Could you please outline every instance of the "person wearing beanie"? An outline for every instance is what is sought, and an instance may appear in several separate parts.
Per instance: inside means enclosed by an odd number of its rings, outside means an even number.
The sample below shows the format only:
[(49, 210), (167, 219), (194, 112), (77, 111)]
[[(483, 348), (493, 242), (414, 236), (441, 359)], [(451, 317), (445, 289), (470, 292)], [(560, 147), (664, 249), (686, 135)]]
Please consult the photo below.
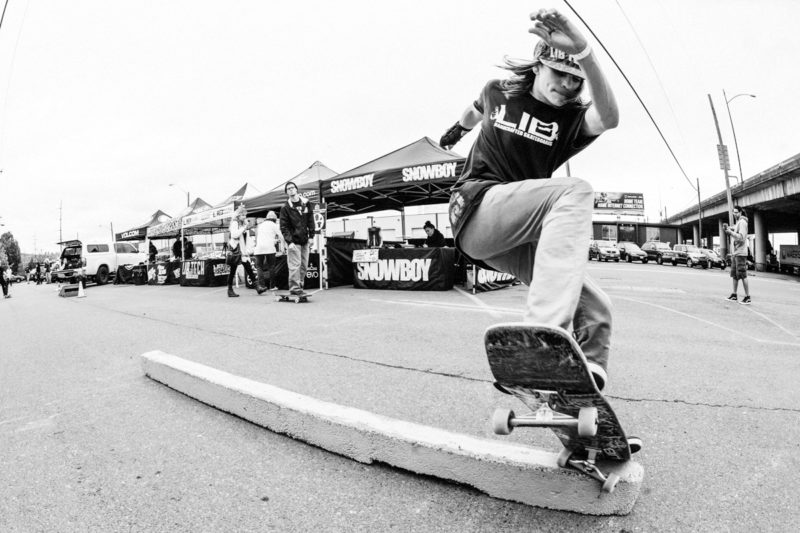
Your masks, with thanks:
[(423, 228), (427, 235), (424, 247), (445, 247), (446, 245), (445, 237), (430, 221), (426, 221)]
[(275, 275), (275, 267), (277, 255), (287, 248), (277, 223), (278, 217), (274, 211), (269, 211), (266, 216), (257, 226), (256, 234), (255, 257), (255, 262), (258, 282), (260, 286), (267, 286), (265, 283), (265, 271), (268, 273), (269, 279), (268, 285), (269, 290), (277, 290)]
[(313, 203), (306, 198), (300, 196), (297, 185), (289, 181), (285, 186), (285, 192), (289, 197), (286, 203), (280, 209), (280, 230), (287, 245), (287, 262), (289, 273), (289, 292), (294, 295), (304, 295), (304, 284), (308, 265), (310, 246), (310, 240), (315, 232), (315, 225), (313, 215)]
[(511, 73), (506, 79), (488, 81), (475, 101), (465, 109), (458, 122), (444, 133), (439, 144), (448, 150), (473, 128), (480, 129), (458, 180), (451, 190), (449, 217), (457, 248), (476, 265), (511, 274), (529, 286), (523, 317), (524, 323), (562, 328), (564, 335), (574, 335), (587, 360), (599, 390), (606, 384), (612, 322), (610, 298), (587, 275), (585, 240), (591, 234), (594, 191), (589, 182), (573, 177), (550, 179), (559, 167), (594, 142), (602, 133), (619, 125), (619, 111), (612, 89), (588, 41), (575, 24), (555, 9), (542, 9), (530, 15), (533, 25), (529, 31), (539, 37), (531, 60), (506, 60), (503, 68)]

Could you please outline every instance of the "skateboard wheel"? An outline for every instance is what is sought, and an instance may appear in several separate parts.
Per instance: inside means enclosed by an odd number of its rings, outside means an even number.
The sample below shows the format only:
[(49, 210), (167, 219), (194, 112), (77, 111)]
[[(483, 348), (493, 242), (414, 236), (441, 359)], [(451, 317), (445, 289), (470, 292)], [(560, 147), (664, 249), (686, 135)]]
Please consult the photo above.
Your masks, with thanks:
[(592, 437), (597, 434), (598, 426), (598, 410), (594, 407), (584, 407), (580, 409), (578, 419), (578, 435), (581, 437)]
[(602, 490), (607, 493), (612, 493), (615, 489), (620, 479), (619, 475), (614, 473), (610, 473), (604, 483), (603, 482)]
[(494, 434), (503, 435), (507, 435), (511, 433), (513, 429), (511, 425), (511, 420), (515, 415), (513, 411), (503, 408), (499, 408), (494, 411), (492, 419), (492, 426)]
[(564, 447), (558, 456), (557, 463), (559, 467), (564, 468), (568, 466), (568, 462), (572, 454), (572, 450), (565, 448)]
[(643, 445), (642, 439), (635, 437), (629, 437), (628, 441), (631, 454), (639, 452), (642, 449)]

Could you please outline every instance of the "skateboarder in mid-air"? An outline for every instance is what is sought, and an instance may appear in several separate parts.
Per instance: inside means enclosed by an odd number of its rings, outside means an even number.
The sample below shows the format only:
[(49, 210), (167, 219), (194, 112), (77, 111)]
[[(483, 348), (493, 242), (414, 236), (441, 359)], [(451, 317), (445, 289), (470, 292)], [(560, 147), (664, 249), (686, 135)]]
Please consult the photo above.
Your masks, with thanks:
[(507, 79), (488, 81), (479, 95), (441, 139), (439, 144), (448, 149), (476, 125), (480, 129), (461, 176), (453, 188), (448, 211), (457, 247), (477, 264), (514, 275), (530, 287), (524, 314), (525, 323), (559, 327), (571, 332), (585, 355), (598, 390), (606, 384), (612, 320), (610, 299), (586, 274), (586, 243), (592, 232), (593, 189), (587, 182), (573, 177), (549, 179), (562, 164), (592, 143), (601, 133), (618, 126), (618, 109), (615, 97), (585, 36), (564, 16), (554, 9), (543, 9), (531, 15), (533, 26), (529, 31), (542, 39), (535, 47), (532, 61), (506, 60)]

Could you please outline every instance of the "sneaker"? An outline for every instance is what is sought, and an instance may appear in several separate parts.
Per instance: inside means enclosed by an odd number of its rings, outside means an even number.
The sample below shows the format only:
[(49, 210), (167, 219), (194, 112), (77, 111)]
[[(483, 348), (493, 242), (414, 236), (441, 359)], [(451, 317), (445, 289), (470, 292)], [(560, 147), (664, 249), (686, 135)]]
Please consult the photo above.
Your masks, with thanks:
[(738, 299), (736, 294), (734, 293), (733, 293), (725, 300), (736, 302)]
[(587, 366), (591, 373), (594, 379), (597, 388), (600, 392), (604, 389), (607, 379), (607, 374), (605, 370), (600, 366), (590, 361), (587, 362)]
[(741, 302), (740, 303), (740, 304), (745, 305), (750, 305), (751, 303), (751, 299), (749, 296), (745, 296)]

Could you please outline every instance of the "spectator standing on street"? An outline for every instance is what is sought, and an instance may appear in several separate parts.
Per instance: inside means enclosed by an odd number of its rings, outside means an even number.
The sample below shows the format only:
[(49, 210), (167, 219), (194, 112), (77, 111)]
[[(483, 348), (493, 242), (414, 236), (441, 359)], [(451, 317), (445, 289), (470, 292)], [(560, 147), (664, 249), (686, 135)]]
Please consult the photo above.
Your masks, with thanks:
[(0, 264), (0, 285), (2, 285), (3, 298), (10, 298), (9, 292), (10, 278), (10, 269), (4, 264)]
[(257, 278), (261, 286), (265, 286), (264, 280), (266, 271), (269, 277), (269, 290), (273, 290), (277, 289), (275, 277), (275, 267), (277, 254), (280, 249), (285, 249), (283, 238), (277, 223), (278, 217), (274, 211), (269, 211), (265, 220), (258, 224), (256, 235), (255, 259)]
[(315, 226), (313, 215), (313, 203), (306, 198), (300, 196), (296, 184), (289, 182), (285, 185), (285, 191), (289, 197), (287, 201), (282, 207), (280, 213), (280, 229), (287, 246), (287, 259), (289, 274), (289, 289), (291, 294), (298, 295), (304, 295), (304, 284), (308, 265), (310, 240), (314, 234)]
[(249, 227), (247, 220), (247, 211), (243, 204), (237, 209), (230, 223), (229, 229), (230, 233), (230, 238), (228, 242), (228, 254), (232, 254), (234, 258), (228, 265), (230, 269), (227, 282), (228, 290), (228, 297), (238, 297), (239, 295), (233, 291), (233, 285), (238, 267), (241, 263), (252, 284), (257, 288), (258, 294), (262, 294), (266, 290), (261, 286), (257, 280), (250, 264), (249, 257), (245, 259), (244, 255), (248, 253), (247, 234)]
[(733, 239), (733, 249), (731, 259), (731, 268), (730, 275), (732, 279), (732, 287), (733, 291), (727, 300), (736, 302), (738, 299), (738, 284), (741, 279), (745, 293), (745, 296), (740, 303), (744, 305), (751, 305), (751, 300), (749, 290), (749, 283), (747, 277), (747, 263), (748, 249), (747, 245), (748, 225), (748, 221), (745, 210), (738, 206), (734, 206), (733, 213), (735, 225), (732, 229), (727, 224), (723, 224), (723, 229), (726, 234)]

